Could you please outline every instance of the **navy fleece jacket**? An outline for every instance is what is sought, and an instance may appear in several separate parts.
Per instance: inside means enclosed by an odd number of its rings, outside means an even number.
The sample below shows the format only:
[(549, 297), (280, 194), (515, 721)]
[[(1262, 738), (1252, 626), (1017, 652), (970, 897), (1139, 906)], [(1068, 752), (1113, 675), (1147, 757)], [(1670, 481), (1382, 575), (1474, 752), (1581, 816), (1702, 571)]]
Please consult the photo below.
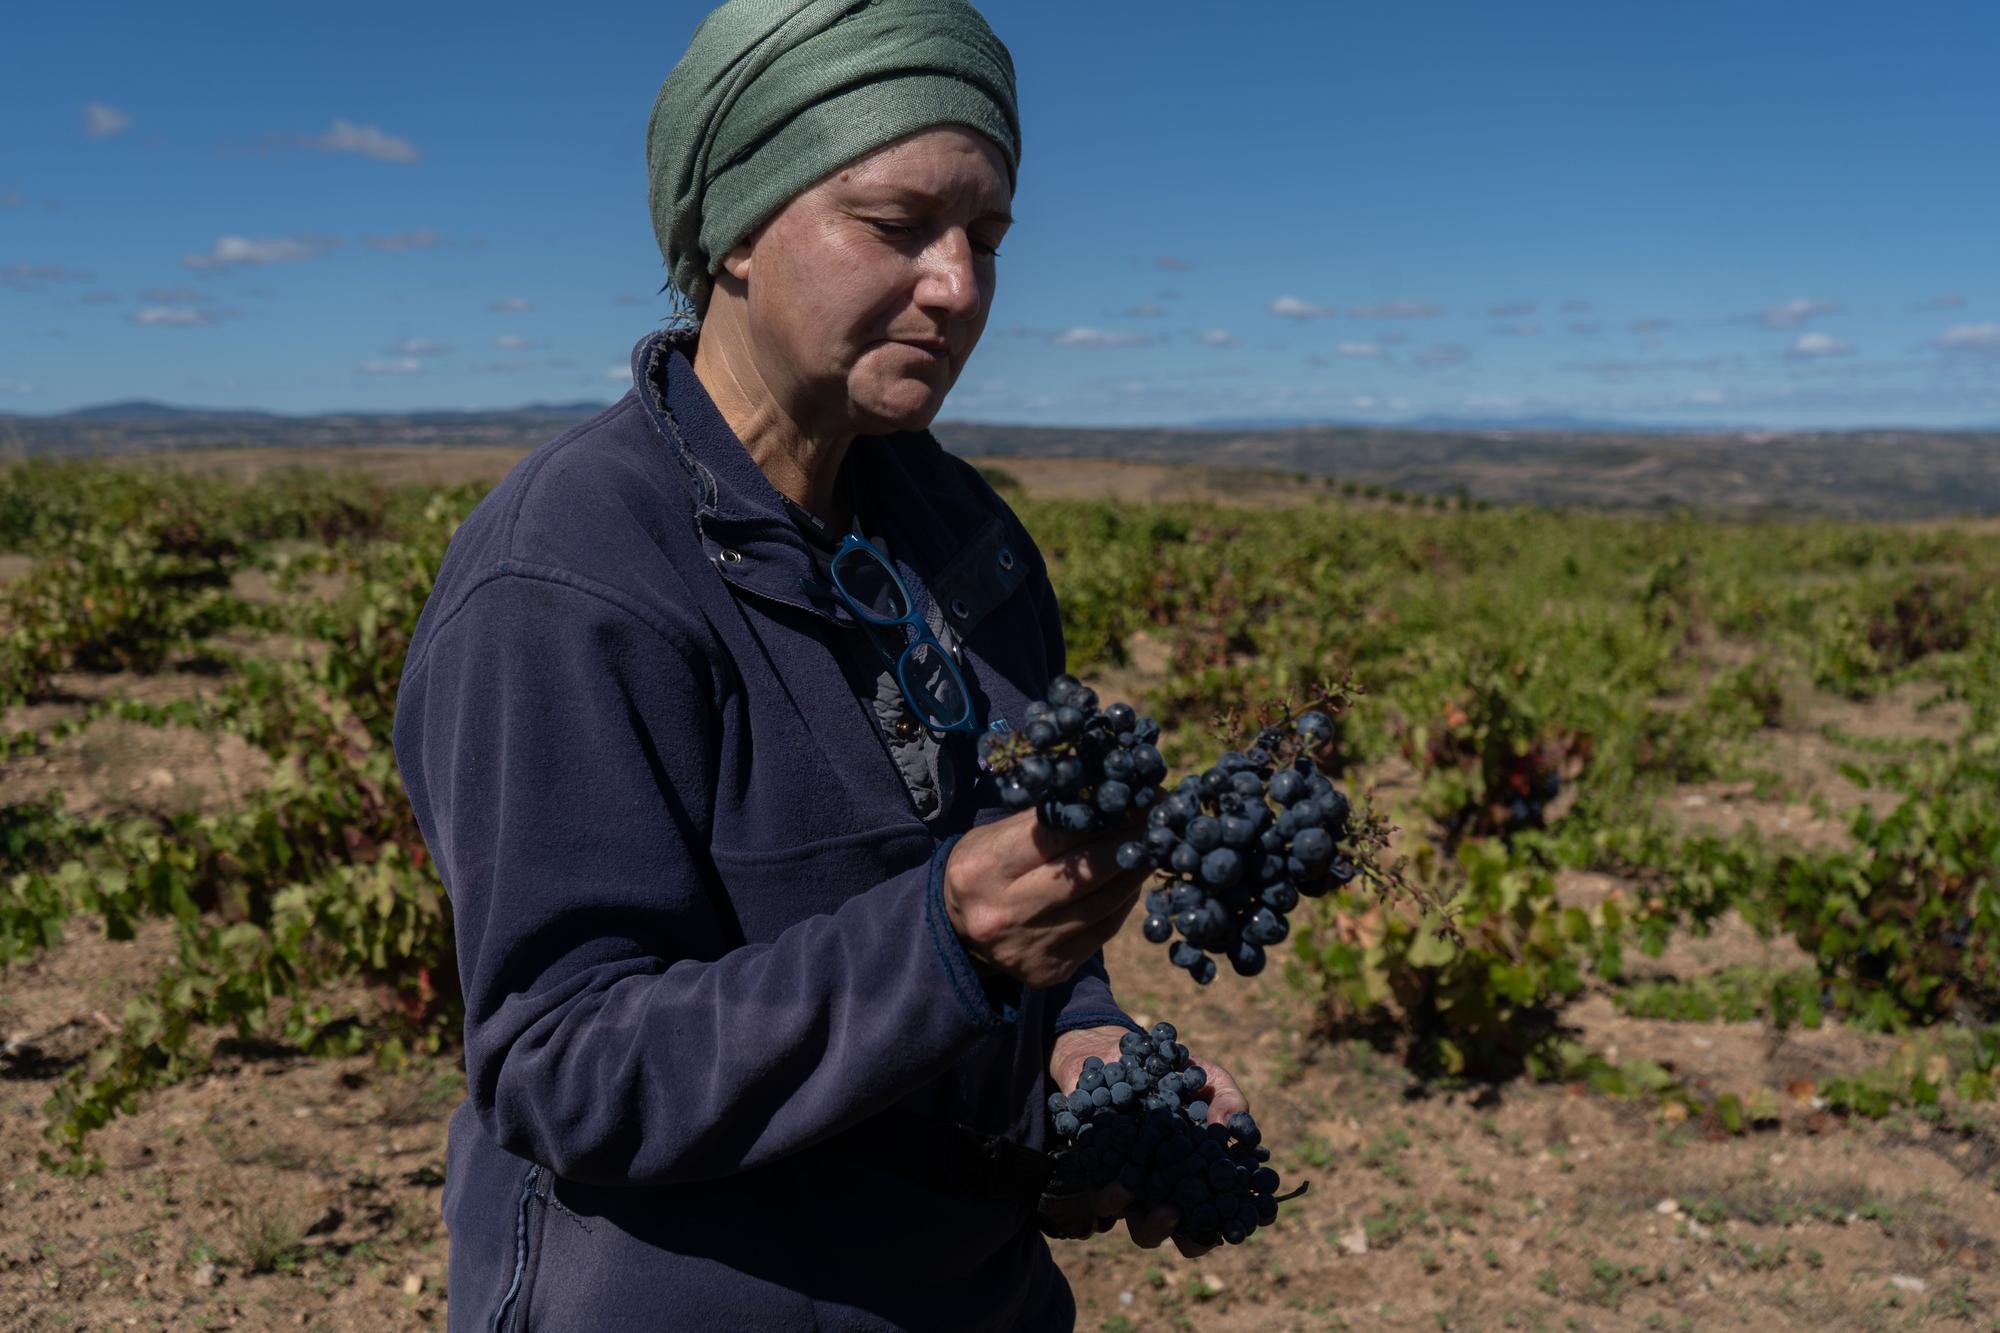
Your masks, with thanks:
[[(451, 1121), (443, 1210), (450, 1234), (451, 1329), (1068, 1329), (1074, 1305), (1025, 1202), (946, 1193), (843, 1152), (834, 1136), (891, 1108), (1042, 1146), (1048, 1046), (1061, 1029), (1130, 1021), (1115, 1005), (1100, 960), (1049, 992), (981, 983), (941, 909), (942, 867), (957, 833), (1003, 814), (988, 778), (961, 788), (949, 812), (924, 823), (886, 744), (880, 714), (857, 699), (831, 644), (856, 629), (844, 609), (815, 598), (806, 540), (691, 372), (693, 334), (652, 333), (633, 350), (634, 389), (614, 406), (524, 458), (455, 532), (408, 652), (394, 726), (397, 761), (453, 908), (464, 995), (468, 1096)], [(981, 720), (1018, 717), (1064, 663), (1060, 623), (1040, 553), (1003, 500), (926, 432), (855, 440), (847, 466), (928, 617), (953, 629)]]

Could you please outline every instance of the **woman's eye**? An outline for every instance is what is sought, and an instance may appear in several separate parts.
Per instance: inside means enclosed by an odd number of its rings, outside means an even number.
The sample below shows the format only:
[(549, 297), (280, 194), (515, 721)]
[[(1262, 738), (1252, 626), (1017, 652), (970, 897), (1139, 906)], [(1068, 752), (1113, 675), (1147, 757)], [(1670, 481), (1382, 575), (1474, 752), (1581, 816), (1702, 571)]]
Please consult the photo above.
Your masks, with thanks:
[[(923, 229), (916, 224), (907, 224), (871, 219), (870, 224), (887, 237), (908, 238)], [(1000, 252), (997, 246), (990, 246), (975, 238), (969, 238), (972, 248), (984, 258), (997, 258)]]

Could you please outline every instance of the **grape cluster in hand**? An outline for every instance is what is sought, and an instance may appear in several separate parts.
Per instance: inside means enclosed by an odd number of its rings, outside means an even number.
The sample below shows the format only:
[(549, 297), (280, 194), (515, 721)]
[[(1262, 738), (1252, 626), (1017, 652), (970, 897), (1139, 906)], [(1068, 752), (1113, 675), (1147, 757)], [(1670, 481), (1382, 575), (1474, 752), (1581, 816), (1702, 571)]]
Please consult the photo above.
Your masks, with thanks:
[(1166, 778), (1167, 766), (1155, 745), (1161, 730), (1154, 718), (1140, 715), (1127, 703), (1115, 703), (1100, 712), (1097, 693), (1065, 673), (1052, 680), (1046, 699), (1028, 704), (1020, 732), (987, 732), (980, 737), (980, 759), (998, 773), (1000, 801), (1013, 811), (1036, 807), (1044, 824), (1071, 832), (1092, 832), (1124, 822), (1129, 816), (1149, 809), (1162, 797), (1158, 784)]
[(1224, 955), (1238, 975), (1252, 976), (1266, 967), (1266, 949), (1288, 937), (1288, 916), (1302, 896), (1317, 897), (1352, 880), (1359, 869), (1340, 844), (1349, 837), (1349, 801), (1317, 768), (1311, 753), (1334, 733), (1329, 715), (1315, 710), (1300, 714), (1289, 737), (1281, 728), (1266, 728), (1247, 752), (1228, 751), (1206, 772), (1185, 778), (1172, 793), (1149, 808), (1145, 838), (1119, 847), (1119, 864), (1127, 870), (1145, 866), (1168, 874), (1170, 883), (1147, 894), (1143, 932), (1149, 943), (1166, 944), (1178, 930), (1169, 959), (1205, 985), (1218, 973), (1212, 953)]
[(1107, 1064), (1096, 1057), (1086, 1058), (1076, 1091), (1051, 1093), (1048, 1103), (1055, 1131), (1067, 1148), (1056, 1156), (1052, 1187), (1060, 1191), (1121, 1185), (1135, 1197), (1141, 1209), (1168, 1205), (1181, 1213), (1180, 1234), (1203, 1246), (1241, 1243), (1259, 1226), (1269, 1226), (1278, 1214), (1280, 1180), (1252, 1116), (1242, 1111), (1217, 1124), (1207, 1124), (1209, 1105), (1197, 1098), (1208, 1074), (1190, 1061), (1173, 1025), (1157, 1023), (1148, 1036), (1128, 1032), (1120, 1043), (1121, 1059)]

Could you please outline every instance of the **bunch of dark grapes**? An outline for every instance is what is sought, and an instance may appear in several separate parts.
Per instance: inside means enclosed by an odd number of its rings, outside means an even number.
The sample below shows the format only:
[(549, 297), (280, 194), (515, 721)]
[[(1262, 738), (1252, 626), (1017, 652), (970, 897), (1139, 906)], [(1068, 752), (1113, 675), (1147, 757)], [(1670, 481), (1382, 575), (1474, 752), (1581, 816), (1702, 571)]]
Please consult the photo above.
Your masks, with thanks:
[(1120, 702), (1100, 711), (1097, 693), (1065, 673), (1052, 681), (1046, 699), (1028, 704), (1020, 732), (987, 732), (979, 738), (980, 761), (998, 774), (1000, 800), (1012, 811), (1035, 807), (1046, 825), (1074, 832), (1095, 831), (1124, 822), (1129, 816), (1149, 809), (1162, 797), (1158, 785), (1167, 776), (1167, 766), (1155, 745), (1161, 732), (1157, 721)]
[(1107, 1064), (1095, 1057), (1087, 1058), (1076, 1090), (1052, 1093), (1048, 1102), (1055, 1132), (1066, 1148), (1056, 1155), (1051, 1186), (1057, 1193), (1120, 1184), (1135, 1197), (1141, 1209), (1167, 1205), (1181, 1213), (1180, 1234), (1200, 1244), (1241, 1243), (1258, 1227), (1272, 1224), (1285, 1196), (1278, 1195), (1280, 1181), (1252, 1115), (1242, 1111), (1215, 1125), (1207, 1122), (1209, 1105), (1197, 1097), (1207, 1081), (1206, 1071), (1191, 1063), (1173, 1025), (1156, 1023), (1149, 1036), (1128, 1032), (1120, 1042), (1121, 1059)]
[(1334, 734), (1329, 715), (1314, 709), (1298, 716), (1290, 733), (1276, 727), (1266, 728), (1247, 752), (1228, 751), (1207, 771), (1185, 778), (1171, 794), (1149, 808), (1145, 839), (1120, 846), (1118, 863), (1126, 869), (1148, 867), (1167, 874), (1169, 883), (1148, 893), (1143, 933), (1151, 943), (1166, 944), (1178, 930), (1169, 959), (1205, 985), (1218, 973), (1212, 953), (1222, 954), (1239, 975), (1250, 976), (1264, 970), (1267, 949), (1289, 936), (1289, 914), (1303, 897), (1316, 897), (1351, 881), (1359, 871), (1348, 840), (1350, 802), (1318, 769), (1312, 754)]

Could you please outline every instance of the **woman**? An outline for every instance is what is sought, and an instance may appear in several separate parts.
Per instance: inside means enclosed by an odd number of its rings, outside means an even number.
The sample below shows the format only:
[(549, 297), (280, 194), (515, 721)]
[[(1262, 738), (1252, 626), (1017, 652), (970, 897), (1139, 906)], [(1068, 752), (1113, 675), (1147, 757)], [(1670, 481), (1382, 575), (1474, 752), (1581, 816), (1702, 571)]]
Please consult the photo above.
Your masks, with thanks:
[[(1002, 808), (971, 744), (979, 728), (1020, 715), (1064, 665), (1060, 621), (1040, 554), (1007, 505), (926, 431), (985, 325), (1019, 157), (1013, 71), (1008, 52), (964, 0), (732, 0), (707, 18), (657, 98), (647, 144), (654, 223), (673, 284), (699, 318), (637, 344), (630, 394), (522, 461), (456, 532), (406, 658), (394, 739), (407, 788), (453, 904), (464, 993), (468, 1097), (451, 1121), (445, 1194), (452, 1329), (735, 1329), (1070, 1328), (1075, 1308), (1041, 1234), (1126, 1214), (1130, 1196), (1044, 1200), (1044, 1098), (1134, 1026), (1114, 1001), (1098, 952), (1142, 889), (1112, 858), (1123, 833), (1062, 837)], [(1158, 1246), (1178, 1220), (1164, 1209), (1124, 1217), (1135, 1242)], [(1227, 1073), (1204, 1056), (1215, 1119), (1246, 1106)]]

